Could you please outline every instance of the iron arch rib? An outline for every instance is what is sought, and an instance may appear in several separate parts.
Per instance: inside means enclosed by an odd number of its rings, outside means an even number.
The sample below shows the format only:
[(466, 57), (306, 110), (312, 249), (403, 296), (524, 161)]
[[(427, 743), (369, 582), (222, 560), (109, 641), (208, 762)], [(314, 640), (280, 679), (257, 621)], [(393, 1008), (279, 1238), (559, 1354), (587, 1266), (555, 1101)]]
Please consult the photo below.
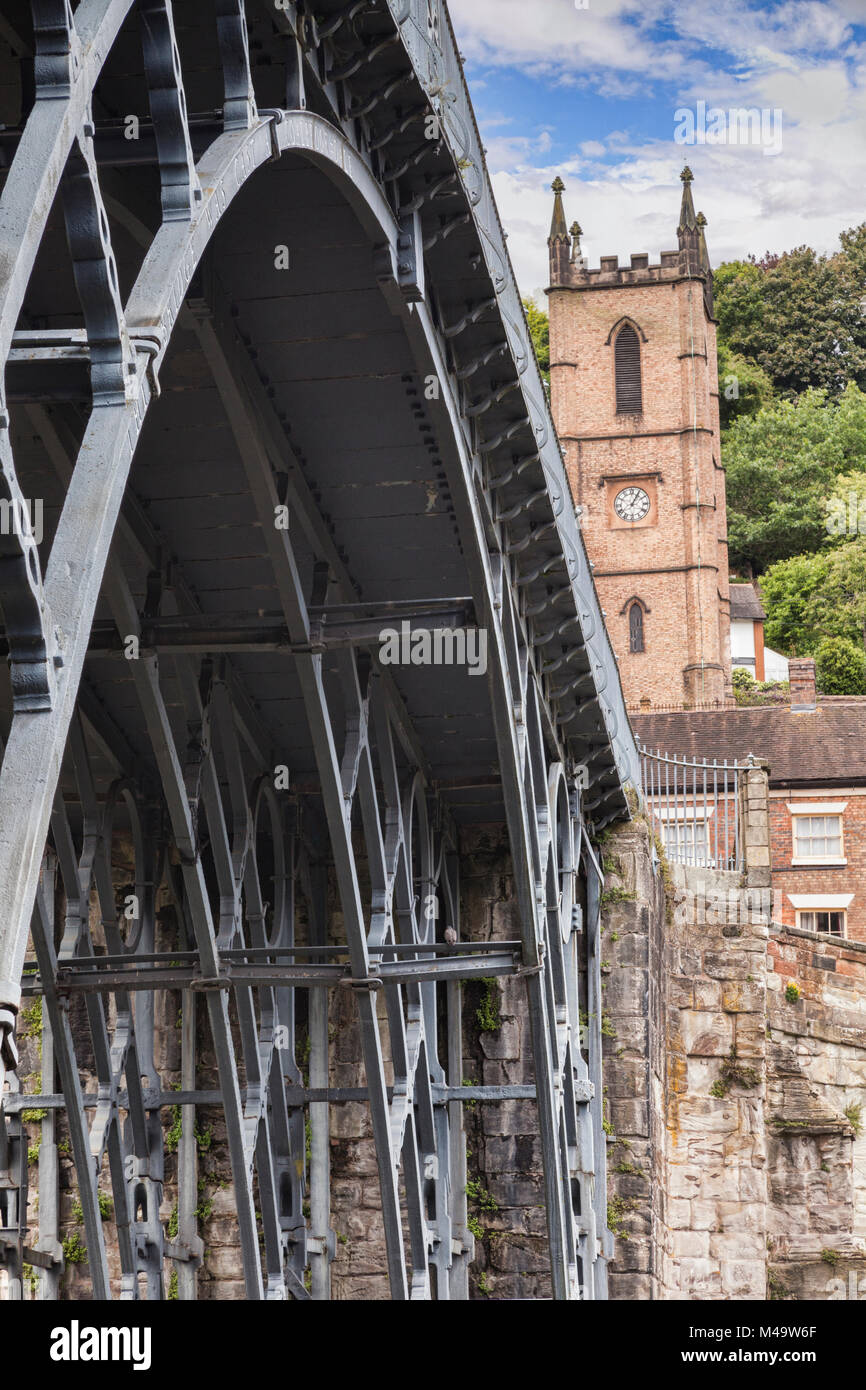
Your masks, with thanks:
[[(52, 680), (40, 708), (16, 704), (0, 773), (0, 1035), (6, 1067), (15, 1067), (11, 1038), (31, 925), (67, 1107), (76, 1106), (75, 1157), (95, 1259), (94, 1290), (110, 1292), (95, 1176), (107, 1152), (118, 1209), (123, 1297), (164, 1296), (163, 1257), (175, 1259), (182, 1296), (194, 1296), (196, 1267), (194, 1099), (181, 1102), (177, 1231), (166, 1241), (157, 1215), (163, 1178), (158, 1095), (140, 1079), (154, 1072), (152, 1003), (130, 1008), (125, 967), (136, 953), (184, 991), (181, 1086), (194, 1097), (195, 997), (205, 992), (225, 1118), (246, 1297), (300, 1297), (329, 1294), (328, 1121), (328, 983), (352, 989), (376, 1154), (387, 1266), (392, 1298), (466, 1297), (469, 1256), (462, 1133), (459, 978), (479, 978), (485, 961), (459, 953), (438, 960), (439, 944), (418, 904), (445, 904), (451, 935), (457, 936), (456, 846), (395, 680), (348, 639), (325, 664), (328, 611), (356, 601), (348, 565), (331, 538), (289, 447), (216, 279), (196, 273), (235, 196), (267, 165), (289, 155), (326, 174), (361, 224), (380, 290), (406, 338), (418, 378), (438, 383), (427, 413), (446, 479), (477, 620), (489, 637), (488, 688), (522, 931), (513, 951), (487, 951), (490, 972), (523, 975), (531, 1029), (554, 1298), (604, 1297), (605, 1236), (600, 1037), (583, 1047), (574, 979), (582, 969), (598, 999), (598, 881), (590, 889), (587, 946), (578, 948), (573, 907), (585, 822), (576, 765), (582, 748), (600, 800), (621, 800), (632, 757), (619, 689), (532, 358), (473, 129), (435, 95), (445, 67), (456, 62), (450, 31), (428, 34), (422, 51), (406, 24), (418, 6), (394, 6), (395, 34), (371, 36), (357, 63), (323, 65), (322, 106), (346, 107), (337, 90), (402, 39), (460, 170), (429, 186), (467, 202), (485, 262), (486, 282), (464, 316), (440, 314), (426, 288), (424, 189), (401, 207), (398, 179), (383, 179), (373, 141), (312, 111), (257, 111), (243, 4), (217, 6), (226, 98), (222, 132), (194, 163), (169, 2), (149, 5), (150, 76), (174, 73), (158, 142), (164, 212), (123, 309), (109, 288), (112, 251), (98, 185), (90, 105), (95, 83), (130, 5), (117, 0), (83, 0), (56, 53), (53, 46), (0, 203), (0, 265), (9, 265), (0, 311), (0, 349), (8, 356), (40, 240), (65, 172), (88, 227), (69, 241), (82, 262), (98, 247), (103, 274), (95, 318), (85, 302), (94, 402), (73, 467), (59, 434), (50, 446), (66, 490), (42, 588), (31, 586)], [(201, 673), (187, 653), (173, 657), (189, 744), (182, 755), (147, 625), (162, 603), (164, 574), (150, 574), (145, 615), (111, 541), (129, 523), (128, 475), (174, 331), (181, 317), (211, 372), (268, 557), (315, 764), (327, 853), (332, 858), (345, 931), (346, 969), (329, 965), (324, 876), (263, 780), (273, 772), (274, 752), (257, 736), (231, 668), (221, 659)], [(176, 861), (164, 868), (189, 950), (170, 963), (153, 952), (153, 902), (132, 945), (109, 932), (106, 969), (85, 960), (90, 880), (110, 920), (111, 871), (91, 848), (112, 831), (93, 830), (95, 801), (77, 704), (100, 592), (118, 632), (144, 648), (129, 672), (151, 747)], [(93, 1125), (84, 1125), (72, 1040), (57, 1002), (57, 979), (88, 993), (100, 1092)], [(64, 844), (64, 887), (78, 883), (79, 915), (54, 953), (44, 854), (51, 819)], [(264, 805), (277, 838), (281, 904), (270, 927), (256, 852)], [(504, 378), (470, 396), (465, 381), (491, 354), (460, 343), (492, 319)], [(276, 1036), (295, 1031), (292, 981), (309, 985), (309, 1078)], [(66, 751), (72, 750), (86, 823), (80, 857), (57, 790)], [(305, 977), (287, 904), (297, 881), (308, 899), (313, 950)], [(273, 521), (287, 501), (302, 524), (298, 541)], [(292, 1091), (311, 1096), (309, 1147)], [(311, 600), (298, 549), (309, 545), (315, 560)], [(118, 1024), (111, 1032), (99, 990), (115, 992)], [(156, 548), (140, 518), (132, 529), (146, 558)], [(569, 637), (548, 661), (550, 619)], [(447, 1066), (435, 1051), (443, 1016), (450, 1036)], [(357, 838), (362, 838), (370, 906), (360, 883)], [(186, 591), (167, 620), (197, 611)], [(1, 438), (5, 473), (15, 477), (8, 437)], [(303, 42), (327, 43), (331, 30), (311, 28)], [(551, 685), (544, 666), (570, 668)], [(257, 778), (245, 784), (252, 748)], [(143, 977), (128, 990), (154, 990)]]

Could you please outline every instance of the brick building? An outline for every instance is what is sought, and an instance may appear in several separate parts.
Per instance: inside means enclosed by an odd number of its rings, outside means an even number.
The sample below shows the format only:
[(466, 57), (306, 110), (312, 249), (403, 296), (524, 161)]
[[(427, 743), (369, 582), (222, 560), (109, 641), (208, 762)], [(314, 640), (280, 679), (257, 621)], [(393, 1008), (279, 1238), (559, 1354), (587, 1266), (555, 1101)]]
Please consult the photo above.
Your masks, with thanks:
[(675, 705), (722, 701), (730, 691), (730, 627), (724, 470), (720, 457), (716, 333), (712, 309), (712, 281), (702, 215), (694, 212), (690, 170), (684, 170), (677, 250), (662, 252), (659, 263), (650, 265), (648, 253), (632, 254), (629, 267), (619, 266), (617, 256), (602, 256), (599, 269), (589, 269), (580, 247), (580, 226), (567, 230), (561, 179), (554, 182), (555, 203), (550, 238), (550, 359), (552, 408), (574, 494), (628, 702)]
[(790, 701), (761, 706), (638, 715), (631, 719), (638, 737), (646, 746), (688, 759), (715, 759), (741, 763), (751, 751), (769, 763), (770, 801), (770, 840), (774, 920), (788, 927), (866, 942), (866, 750), (863, 739), (866, 697), (818, 697), (813, 659), (791, 660), (792, 693)]
[[(702, 217), (693, 207), (691, 170), (684, 169), (677, 251), (662, 252), (657, 265), (643, 252), (621, 267), (616, 256), (602, 256), (598, 270), (588, 268), (577, 223), (567, 230), (562, 181), (556, 179), (550, 238), (550, 345), (552, 406), (575, 500), (638, 739), (664, 755), (654, 775), (686, 781), (685, 758), (697, 789), (704, 760), (743, 764), (751, 754), (769, 764), (773, 917), (784, 929), (825, 941), (831, 936), (866, 943), (866, 755), (862, 737), (866, 699), (816, 696), (814, 661), (786, 659), (764, 647), (761, 600), (749, 584), (729, 586), (724, 472), (720, 444), (712, 279)], [(653, 797), (661, 837), (672, 859), (717, 869), (736, 864), (737, 829), (726, 776), (713, 769), (707, 794)], [(791, 698), (748, 707), (734, 705), (731, 688), (732, 619), (736, 659), (758, 678), (790, 676)]]

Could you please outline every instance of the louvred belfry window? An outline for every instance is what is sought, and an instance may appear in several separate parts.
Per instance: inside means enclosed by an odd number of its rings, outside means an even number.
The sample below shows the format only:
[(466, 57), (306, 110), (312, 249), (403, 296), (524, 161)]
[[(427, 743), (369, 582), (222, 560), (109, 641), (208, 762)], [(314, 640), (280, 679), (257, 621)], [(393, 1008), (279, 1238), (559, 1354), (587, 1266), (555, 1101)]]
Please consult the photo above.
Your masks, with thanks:
[(638, 335), (631, 325), (625, 324), (617, 335), (615, 343), (615, 364), (616, 410), (617, 414), (638, 414), (642, 412), (641, 368), (640, 363), (640, 347)]

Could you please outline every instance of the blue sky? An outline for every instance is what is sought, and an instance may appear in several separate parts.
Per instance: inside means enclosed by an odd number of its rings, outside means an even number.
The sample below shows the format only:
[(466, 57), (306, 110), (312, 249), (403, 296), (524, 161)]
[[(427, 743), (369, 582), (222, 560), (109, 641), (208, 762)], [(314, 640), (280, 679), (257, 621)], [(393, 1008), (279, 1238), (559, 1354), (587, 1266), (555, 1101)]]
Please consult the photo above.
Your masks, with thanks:
[[(449, 5), (518, 278), (525, 293), (546, 284), (547, 238), (552, 200), (548, 185), (558, 172), (566, 182), (566, 214), (584, 227), (583, 248), (594, 266), (602, 254), (658, 253), (675, 245), (681, 169), (687, 161), (695, 173), (694, 200), (708, 218), (708, 245), (714, 265), (725, 259), (808, 243), (827, 253), (837, 248), (839, 231), (866, 220), (866, 0), (634, 0), (589, 0), (586, 9), (570, 0), (450, 0)], [(733, 133), (729, 111), (746, 108), (764, 115), (747, 140)], [(683, 140), (701, 129), (701, 102), (709, 138), (694, 144)]]

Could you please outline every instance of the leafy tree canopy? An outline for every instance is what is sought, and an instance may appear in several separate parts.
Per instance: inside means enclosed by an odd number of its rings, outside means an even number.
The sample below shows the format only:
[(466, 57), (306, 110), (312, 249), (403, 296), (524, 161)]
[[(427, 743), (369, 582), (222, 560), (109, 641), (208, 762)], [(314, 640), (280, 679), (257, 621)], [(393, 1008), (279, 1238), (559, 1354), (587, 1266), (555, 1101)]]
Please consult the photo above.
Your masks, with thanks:
[(820, 548), (828, 536), (828, 504), (841, 476), (866, 473), (866, 394), (851, 384), (837, 401), (829, 398), (825, 391), (809, 390), (797, 400), (773, 399), (754, 415), (740, 415), (726, 432), (722, 456), (726, 465), (730, 560), (732, 568), (752, 575), (777, 561)]
[(849, 639), (841, 637), (827, 637), (820, 643), (816, 656), (816, 674), (818, 687), (823, 693), (831, 695), (861, 695), (866, 693), (866, 652)]
[(541, 374), (545, 384), (549, 388), (550, 378), (549, 318), (547, 312), (542, 308), (538, 306), (533, 298), (527, 296), (522, 301), (526, 313), (529, 330)]
[(718, 344), (718, 371), (720, 418), (721, 427), (723, 431), (738, 418), (755, 415), (770, 401), (774, 394), (772, 380), (761, 367), (732, 351), (723, 343)]
[(811, 247), (802, 246), (778, 256), (767, 253), (764, 258), (724, 263), (714, 274), (714, 298), (720, 344), (730, 352), (751, 361), (767, 374), (776, 393), (792, 398), (812, 387), (839, 395), (852, 380), (866, 390), (866, 317), (862, 304), (866, 274), (866, 223), (841, 234), (841, 250), (831, 257), (818, 256)]
[(820, 553), (797, 555), (772, 565), (761, 578), (760, 589), (767, 617), (765, 629), (768, 644), (790, 656), (816, 655), (824, 638), (844, 638), (863, 649), (866, 645), (866, 537), (859, 536)]

